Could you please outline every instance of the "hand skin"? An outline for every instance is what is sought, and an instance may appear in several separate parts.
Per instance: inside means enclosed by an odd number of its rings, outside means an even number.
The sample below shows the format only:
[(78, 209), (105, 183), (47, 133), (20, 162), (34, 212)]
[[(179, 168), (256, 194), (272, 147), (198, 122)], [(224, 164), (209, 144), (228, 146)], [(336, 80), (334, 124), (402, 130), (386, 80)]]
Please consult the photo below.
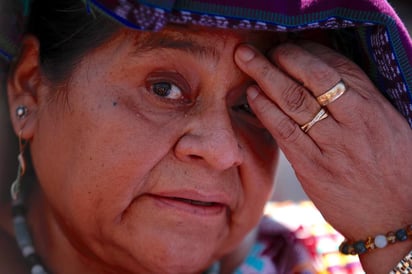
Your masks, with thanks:
[[(267, 58), (247, 44), (239, 46), (235, 55), (235, 60), (240, 69), (253, 78), (257, 84), (248, 88), (248, 100), (252, 109), (276, 140), (295, 170), (297, 176), (307, 194), (322, 213), (326, 220), (349, 240), (362, 240), (368, 237), (386, 233), (404, 227), (412, 222), (410, 197), (412, 193), (410, 160), (412, 151), (412, 132), (406, 121), (377, 90), (362, 70), (349, 60), (335, 52), (319, 44), (304, 42), (299, 45), (288, 43), (279, 45), (270, 52)], [(359, 256), (366, 273), (388, 273), (412, 248), (412, 241), (407, 241)], [(320, 108), (315, 98), (335, 85), (341, 78), (346, 83), (347, 91), (338, 99), (326, 107), (330, 116), (314, 125), (306, 135), (299, 126), (311, 120)]]

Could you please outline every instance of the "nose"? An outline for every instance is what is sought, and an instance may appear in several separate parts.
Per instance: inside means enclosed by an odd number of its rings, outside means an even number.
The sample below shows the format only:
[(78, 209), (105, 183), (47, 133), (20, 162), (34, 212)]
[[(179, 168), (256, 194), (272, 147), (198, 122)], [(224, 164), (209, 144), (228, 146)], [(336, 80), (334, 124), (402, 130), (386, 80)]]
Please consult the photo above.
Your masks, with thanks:
[(178, 159), (188, 162), (189, 161), (202, 162), (218, 170), (225, 170), (240, 165), (243, 161), (244, 156), (242, 147), (239, 144), (239, 140), (234, 130), (228, 112), (223, 110), (219, 112), (211, 111), (191, 118), (186, 131), (184, 135), (180, 138), (175, 147), (175, 153)]

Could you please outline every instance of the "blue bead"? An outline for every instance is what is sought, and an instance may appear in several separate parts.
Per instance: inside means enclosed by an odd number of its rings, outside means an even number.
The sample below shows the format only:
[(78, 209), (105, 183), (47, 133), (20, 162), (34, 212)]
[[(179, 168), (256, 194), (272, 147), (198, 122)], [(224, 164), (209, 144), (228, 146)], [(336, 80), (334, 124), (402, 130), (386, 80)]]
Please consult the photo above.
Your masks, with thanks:
[(25, 218), (20, 216), (21, 217), (15, 217), (13, 220), (15, 233), (16, 235), (16, 239), (20, 248), (24, 247), (25, 246), (31, 246), (33, 245), (30, 233), (29, 232), (28, 226)]
[(399, 241), (405, 241), (409, 238), (408, 237), (406, 229), (400, 229), (395, 232), (396, 238)]
[(339, 248), (339, 249), (342, 254), (349, 255), (350, 253), (349, 248), (350, 250), (350, 245), (348, 243), (344, 242), (345, 243), (342, 243), (340, 247)]
[(358, 254), (362, 254), (366, 252), (367, 250), (365, 243), (362, 241), (357, 241), (359, 242), (355, 242), (353, 245), (354, 248), (356, 253)]

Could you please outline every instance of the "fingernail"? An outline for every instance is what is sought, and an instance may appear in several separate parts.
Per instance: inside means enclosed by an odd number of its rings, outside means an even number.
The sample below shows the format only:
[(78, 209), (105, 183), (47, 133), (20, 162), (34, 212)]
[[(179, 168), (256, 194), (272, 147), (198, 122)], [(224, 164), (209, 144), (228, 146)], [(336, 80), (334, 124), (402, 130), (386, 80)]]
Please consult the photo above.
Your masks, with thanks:
[(260, 92), (256, 87), (252, 86), (248, 88), (246, 92), (247, 92), (247, 97), (252, 100), (253, 100), (258, 96)]
[(255, 54), (255, 53), (250, 47), (243, 45), (241, 46), (239, 46), (236, 53), (239, 59), (243, 61), (243, 62), (247, 62), (254, 58)]

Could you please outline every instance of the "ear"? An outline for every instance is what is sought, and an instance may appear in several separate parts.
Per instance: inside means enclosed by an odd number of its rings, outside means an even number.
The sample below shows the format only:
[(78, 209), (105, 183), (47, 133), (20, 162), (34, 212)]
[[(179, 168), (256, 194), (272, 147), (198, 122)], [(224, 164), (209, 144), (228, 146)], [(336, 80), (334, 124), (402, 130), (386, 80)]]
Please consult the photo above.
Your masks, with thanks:
[[(38, 105), (38, 90), (41, 84), (41, 79), (39, 57), (39, 41), (33, 36), (27, 36), (24, 40), (19, 57), (13, 65), (10, 70), (7, 84), (9, 103), (11, 121), (16, 134), (27, 140), (32, 138), (33, 136), (37, 121)], [(25, 106), (27, 109), (27, 114), (19, 118), (16, 112), (19, 106)]]

